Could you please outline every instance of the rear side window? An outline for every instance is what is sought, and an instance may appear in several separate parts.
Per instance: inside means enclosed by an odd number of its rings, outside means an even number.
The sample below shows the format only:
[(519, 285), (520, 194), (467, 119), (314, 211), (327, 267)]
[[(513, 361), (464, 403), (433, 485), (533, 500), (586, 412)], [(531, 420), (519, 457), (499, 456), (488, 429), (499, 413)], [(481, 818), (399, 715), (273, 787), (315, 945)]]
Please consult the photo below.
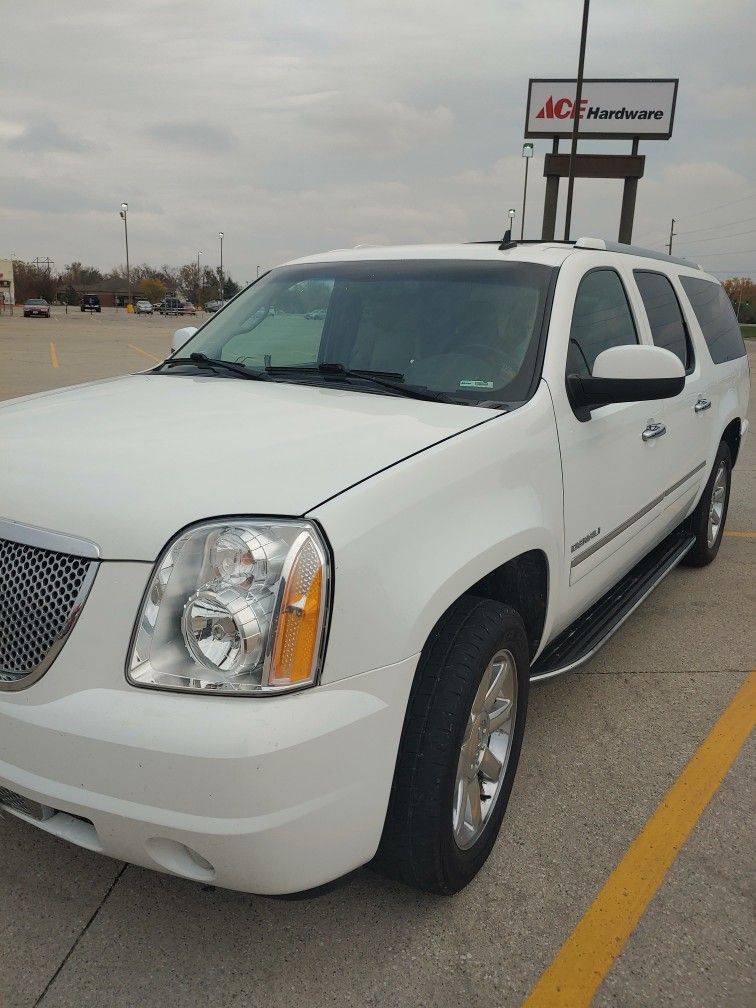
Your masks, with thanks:
[(638, 343), (637, 333), (624, 287), (618, 274), (613, 269), (596, 269), (585, 275), (581, 281), (576, 297), (573, 313), (567, 359), (567, 373), (587, 376), (591, 374), (596, 357), (604, 350), (612, 347)]
[(654, 344), (670, 351), (678, 357), (687, 371), (691, 369), (693, 364), (693, 356), (689, 338), (678, 300), (673, 287), (668, 278), (660, 273), (649, 271), (635, 271), (634, 275), (648, 317)]
[(714, 282), (687, 276), (681, 276), (680, 281), (687, 296), (702, 330), (713, 362), (719, 364), (744, 356), (746, 352), (745, 347), (730, 300), (722, 287)]

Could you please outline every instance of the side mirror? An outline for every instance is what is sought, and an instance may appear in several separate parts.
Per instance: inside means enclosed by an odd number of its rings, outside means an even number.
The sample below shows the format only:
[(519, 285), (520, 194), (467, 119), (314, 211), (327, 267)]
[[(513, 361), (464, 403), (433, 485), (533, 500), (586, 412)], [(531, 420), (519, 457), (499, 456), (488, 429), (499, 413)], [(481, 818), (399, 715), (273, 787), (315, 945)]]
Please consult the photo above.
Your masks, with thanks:
[(578, 418), (582, 420), (590, 418), (590, 410), (613, 403), (655, 400), (674, 397), (684, 390), (685, 370), (679, 358), (671, 352), (663, 348), (645, 345), (629, 345), (610, 348), (601, 352), (596, 358), (591, 376), (568, 375), (566, 380), (568, 396)]
[(171, 352), (174, 353), (180, 348), (198, 331), (198, 327), (188, 326), (176, 330), (171, 341)]

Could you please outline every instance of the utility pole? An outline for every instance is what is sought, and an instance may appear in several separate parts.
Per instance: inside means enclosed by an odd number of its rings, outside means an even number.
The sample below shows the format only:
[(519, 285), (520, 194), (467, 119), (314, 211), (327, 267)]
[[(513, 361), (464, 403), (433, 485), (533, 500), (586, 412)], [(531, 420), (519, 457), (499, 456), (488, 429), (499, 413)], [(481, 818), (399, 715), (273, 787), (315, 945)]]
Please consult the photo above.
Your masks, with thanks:
[(584, 0), (579, 57), (578, 71), (576, 85), (575, 103), (573, 109), (573, 129), (568, 171), (568, 181), (564, 236), (565, 241), (569, 242), (574, 183), (573, 164), (577, 150), (582, 94), (589, 7), (590, 0)]
[(672, 244), (673, 238), (676, 234), (674, 231), (674, 226), (677, 221), (673, 218), (671, 221), (669, 241), (668, 244), (668, 255), (672, 255)]

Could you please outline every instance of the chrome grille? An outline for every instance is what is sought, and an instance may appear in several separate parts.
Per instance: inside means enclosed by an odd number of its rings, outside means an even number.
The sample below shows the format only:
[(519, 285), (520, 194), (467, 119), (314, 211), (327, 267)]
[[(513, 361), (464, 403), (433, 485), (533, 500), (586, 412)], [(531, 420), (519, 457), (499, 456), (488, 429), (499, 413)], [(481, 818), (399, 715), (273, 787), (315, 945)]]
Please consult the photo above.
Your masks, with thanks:
[(0, 538), (0, 688), (7, 688), (34, 675), (37, 679), (51, 664), (71, 630), (91, 584), (97, 564), (90, 560)]

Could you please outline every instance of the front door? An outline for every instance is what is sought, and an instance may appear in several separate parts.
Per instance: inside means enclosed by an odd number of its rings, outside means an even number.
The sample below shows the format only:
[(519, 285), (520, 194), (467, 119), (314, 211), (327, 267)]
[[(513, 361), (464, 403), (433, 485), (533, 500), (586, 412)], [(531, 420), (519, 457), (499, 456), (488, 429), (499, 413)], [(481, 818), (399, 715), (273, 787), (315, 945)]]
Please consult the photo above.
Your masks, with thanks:
[(567, 401), (564, 379), (567, 373), (590, 375), (597, 355), (609, 347), (639, 343), (639, 329), (628, 299), (625, 281), (618, 270), (603, 264), (571, 277), (565, 269), (559, 283), (575, 284), (568, 340), (564, 340), (562, 374), (552, 378), (563, 471), (565, 547), (565, 624), (580, 613), (622, 577), (659, 539), (670, 464), (664, 436), (655, 436), (664, 426), (664, 402), (638, 402), (607, 405), (593, 410), (589, 420), (578, 420)]

